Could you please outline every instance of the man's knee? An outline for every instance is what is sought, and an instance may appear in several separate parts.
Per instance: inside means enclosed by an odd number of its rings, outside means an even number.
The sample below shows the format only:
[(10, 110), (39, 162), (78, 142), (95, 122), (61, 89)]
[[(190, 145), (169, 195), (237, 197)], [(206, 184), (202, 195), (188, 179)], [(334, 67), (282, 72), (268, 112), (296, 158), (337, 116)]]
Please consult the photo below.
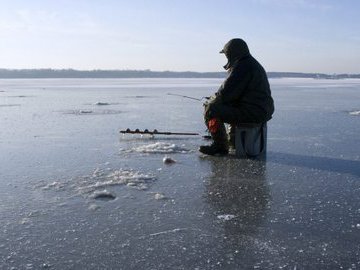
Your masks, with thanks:
[(212, 118), (220, 118), (221, 116), (221, 105), (219, 103), (213, 102), (211, 102), (205, 105), (204, 117), (207, 121), (208, 120)]

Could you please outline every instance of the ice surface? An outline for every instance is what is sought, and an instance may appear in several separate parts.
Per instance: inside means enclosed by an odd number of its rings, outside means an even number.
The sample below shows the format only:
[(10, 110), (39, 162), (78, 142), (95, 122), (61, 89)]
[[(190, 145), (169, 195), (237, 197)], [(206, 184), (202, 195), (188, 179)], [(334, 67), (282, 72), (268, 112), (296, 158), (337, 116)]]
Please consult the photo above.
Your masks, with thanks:
[[(173, 93), (200, 98), (211, 94), (218, 89), (222, 79), (66, 79), (0, 80), (1, 97), (0, 132), (0, 255), (0, 269), (41, 269), (45, 263), (52, 269), (204, 269), (360, 269), (359, 251), (360, 129), (358, 117), (360, 94), (360, 80), (270, 79), (276, 107), (274, 117), (268, 124), (268, 148), (266, 161), (240, 160), (233, 157), (199, 157), (198, 146), (208, 143), (199, 136), (156, 136), (152, 138), (136, 136), (119, 136), (119, 130), (126, 128), (204, 133), (203, 103), (166, 94)], [(113, 200), (101, 200), (93, 197), (106, 191), (117, 198)], [(165, 155), (177, 160), (176, 166), (166, 166), (161, 162)], [(96, 102), (112, 103), (108, 106), (97, 106)], [(16, 103), (21, 106), (6, 106)]]

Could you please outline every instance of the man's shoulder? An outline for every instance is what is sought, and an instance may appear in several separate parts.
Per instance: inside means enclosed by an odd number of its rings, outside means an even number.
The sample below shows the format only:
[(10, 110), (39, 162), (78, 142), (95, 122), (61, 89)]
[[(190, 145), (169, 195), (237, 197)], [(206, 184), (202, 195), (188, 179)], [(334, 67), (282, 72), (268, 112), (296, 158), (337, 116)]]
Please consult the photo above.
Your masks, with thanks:
[(241, 73), (246, 73), (251, 72), (251, 71), (256, 69), (260, 66), (261, 66), (255, 58), (250, 55), (246, 57), (239, 60), (234, 66), (231, 73), (236, 73), (234, 74)]

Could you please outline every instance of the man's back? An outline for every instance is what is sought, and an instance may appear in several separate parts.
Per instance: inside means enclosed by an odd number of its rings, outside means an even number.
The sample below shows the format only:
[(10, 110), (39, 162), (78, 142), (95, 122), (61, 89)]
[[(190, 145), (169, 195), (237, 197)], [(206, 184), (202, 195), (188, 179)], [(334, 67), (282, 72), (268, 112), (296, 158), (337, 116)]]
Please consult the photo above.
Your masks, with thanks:
[(242, 107), (247, 109), (254, 114), (254, 122), (265, 122), (271, 119), (272, 115), (274, 111), (274, 103), (271, 94), (270, 86), (268, 80), (267, 75), (264, 69), (260, 63), (256, 59), (250, 55), (250, 56), (238, 62), (238, 67), (236, 66), (233, 68), (235, 73), (237, 69), (242, 70), (247, 70), (247, 76), (249, 76), (249, 80), (245, 90), (244, 90), (243, 94), (239, 100), (238, 106), (242, 106)]
[(251, 122), (256, 122), (258, 123), (270, 120), (274, 111), (274, 105), (268, 80), (265, 70), (257, 60), (250, 55), (248, 55), (235, 62), (230, 72), (228, 77), (217, 92), (222, 98), (225, 103), (235, 107), (244, 109), (249, 112), (252, 116)]

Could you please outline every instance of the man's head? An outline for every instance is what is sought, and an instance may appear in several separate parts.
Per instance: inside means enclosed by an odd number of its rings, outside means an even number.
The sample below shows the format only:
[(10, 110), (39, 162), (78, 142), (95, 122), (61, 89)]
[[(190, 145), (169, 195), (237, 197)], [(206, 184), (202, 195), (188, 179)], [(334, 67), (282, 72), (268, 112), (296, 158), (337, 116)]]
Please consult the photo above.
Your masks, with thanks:
[(228, 70), (233, 66), (236, 61), (240, 59), (249, 55), (250, 55), (250, 53), (247, 45), (245, 41), (241, 39), (237, 38), (235, 38), (226, 43), (224, 47), (220, 52), (220, 53), (224, 53), (228, 60), (228, 63), (223, 67), (227, 70)]

